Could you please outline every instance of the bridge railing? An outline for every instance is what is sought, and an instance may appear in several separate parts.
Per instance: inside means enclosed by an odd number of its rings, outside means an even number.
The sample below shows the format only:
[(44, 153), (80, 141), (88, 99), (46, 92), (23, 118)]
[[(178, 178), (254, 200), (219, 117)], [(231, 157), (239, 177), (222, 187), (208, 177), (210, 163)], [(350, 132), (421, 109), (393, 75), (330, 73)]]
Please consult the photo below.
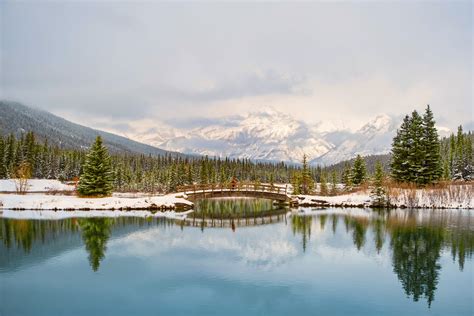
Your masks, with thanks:
[(229, 191), (242, 192), (258, 192), (279, 194), (284, 195), (288, 195), (288, 189), (286, 185), (284, 187), (276, 185), (245, 182), (238, 182), (240, 183), (212, 184), (199, 184), (183, 186), (178, 186), (177, 188), (178, 192), (181, 192), (193, 194), (197, 194), (209, 192)]

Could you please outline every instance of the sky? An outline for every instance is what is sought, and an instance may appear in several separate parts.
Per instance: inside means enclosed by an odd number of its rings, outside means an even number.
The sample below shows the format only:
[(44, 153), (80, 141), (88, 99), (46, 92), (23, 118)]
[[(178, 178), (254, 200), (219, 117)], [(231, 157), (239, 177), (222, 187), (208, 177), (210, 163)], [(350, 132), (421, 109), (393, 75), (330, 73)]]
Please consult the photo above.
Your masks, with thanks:
[(89, 1), (85, 2), (1, 1), (0, 6), (0, 74), (0, 98), (17, 101), (49, 111), (79, 123), (98, 128), (126, 131), (132, 122), (164, 122), (173, 126), (199, 125), (223, 116), (238, 115), (269, 106), (310, 123), (322, 121), (343, 121), (347, 127), (357, 127), (378, 114), (402, 115), (430, 104), (440, 125), (452, 128), (473, 122), (473, 5), (471, 1), (422, 1), (259, 3), (198, 2), (189, 3)]

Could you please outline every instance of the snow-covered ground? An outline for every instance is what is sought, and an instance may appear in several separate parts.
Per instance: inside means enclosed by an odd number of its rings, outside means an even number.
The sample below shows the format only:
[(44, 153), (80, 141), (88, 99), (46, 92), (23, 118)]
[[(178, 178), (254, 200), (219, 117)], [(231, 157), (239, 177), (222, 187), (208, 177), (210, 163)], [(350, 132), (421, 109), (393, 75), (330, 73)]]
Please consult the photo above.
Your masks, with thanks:
[(70, 218), (80, 218), (103, 217), (115, 218), (118, 217), (151, 217), (175, 219), (185, 219), (189, 213), (194, 211), (178, 212), (173, 211), (155, 212), (154, 213), (147, 211), (101, 211), (97, 210), (91, 211), (60, 211), (42, 210), (44, 211), (32, 210), (19, 211), (11, 210), (4, 210), (1, 217), (5, 218), (20, 219), (31, 219), (56, 220)]
[[(29, 179), (28, 184), (27, 191), (32, 192), (43, 192), (66, 191), (72, 191), (75, 189), (74, 185), (71, 185), (63, 183), (58, 180), (38, 179)], [(17, 185), (16, 180), (12, 179), (7, 179), (3, 180), (0, 180), (0, 192), (17, 192)]]
[(82, 198), (74, 196), (39, 194), (27, 194), (23, 195), (13, 194), (0, 194), (0, 209), (44, 210), (119, 210), (132, 209), (136, 210), (141, 209), (175, 209), (177, 205), (185, 205), (190, 207), (194, 204), (183, 198), (182, 195), (172, 194), (161, 196), (142, 197), (134, 198), (116, 196), (100, 198)]
[[(389, 193), (390, 203), (393, 207), (426, 208), (447, 208), (470, 209), (474, 209), (474, 187), (471, 183), (470, 185), (451, 185), (445, 188), (439, 189), (391, 189)], [(357, 207), (370, 207), (372, 203), (369, 191), (361, 191), (353, 193), (335, 196), (297, 195), (298, 203), (301, 206), (314, 206), (326, 204), (330, 206)]]

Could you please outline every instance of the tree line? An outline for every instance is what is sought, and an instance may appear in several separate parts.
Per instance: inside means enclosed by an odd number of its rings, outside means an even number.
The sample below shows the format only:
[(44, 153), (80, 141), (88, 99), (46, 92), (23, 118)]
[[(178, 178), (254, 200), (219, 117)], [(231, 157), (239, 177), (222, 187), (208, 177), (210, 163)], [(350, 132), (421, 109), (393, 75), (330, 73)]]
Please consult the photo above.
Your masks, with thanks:
[[(47, 140), (43, 141), (38, 140), (33, 132), (28, 132), (18, 137), (12, 134), (8, 135), (0, 135), (0, 179), (14, 178), (18, 176), (18, 171), (22, 165), (28, 164), (32, 178), (57, 179), (63, 181), (78, 181), (82, 176), (83, 184), (87, 183), (102, 182), (109, 192), (109, 183), (114, 191), (125, 192), (168, 192), (176, 190), (177, 186), (201, 183), (229, 183), (234, 177), (240, 181), (275, 183), (287, 183), (294, 171), (301, 168), (296, 165), (289, 165), (284, 163), (256, 162), (246, 159), (236, 159), (207, 157), (177, 156), (170, 154), (159, 156), (126, 153), (109, 155), (99, 136), (89, 150), (64, 149), (54, 145), (50, 145)], [(90, 192), (79, 184), (79, 190), (85, 193), (94, 193)], [(310, 168), (313, 175), (315, 168)]]

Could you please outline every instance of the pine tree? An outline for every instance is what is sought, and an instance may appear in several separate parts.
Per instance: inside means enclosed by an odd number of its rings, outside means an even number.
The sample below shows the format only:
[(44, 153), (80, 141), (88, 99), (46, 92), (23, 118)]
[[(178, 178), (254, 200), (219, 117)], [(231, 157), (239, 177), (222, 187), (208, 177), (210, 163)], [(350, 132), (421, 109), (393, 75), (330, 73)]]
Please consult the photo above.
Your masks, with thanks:
[(425, 111), (423, 118), (423, 123), (424, 133), (422, 141), (423, 141), (424, 145), (425, 160), (424, 161), (422, 179), (423, 184), (428, 184), (436, 181), (440, 179), (443, 171), (441, 162), (440, 153), (440, 143), (437, 130), (435, 124), (434, 117), (429, 105), (428, 105)]
[(298, 195), (301, 194), (300, 188), (301, 184), (301, 176), (299, 172), (293, 172), (292, 179), (291, 177), (291, 182), (293, 189), (293, 193), (294, 195)]
[(111, 194), (113, 189), (113, 176), (110, 157), (109, 157), (107, 149), (103, 145), (101, 137), (98, 135), (86, 157), (83, 167), (83, 172), (80, 178), (78, 189), (79, 193), (84, 196), (106, 196)]
[(397, 131), (397, 133), (393, 140), (392, 147), (392, 155), (391, 168), (392, 176), (395, 180), (403, 182), (405, 181), (409, 181), (408, 158), (409, 147), (408, 146), (409, 137), (410, 117), (406, 115), (401, 126)]
[(406, 116), (392, 143), (391, 175), (396, 181), (405, 182), (411, 182), (420, 185), (424, 185), (432, 183), (439, 180), (443, 174), (443, 166), (440, 155), (440, 143), (434, 120), (432, 111), (428, 105), (422, 118), (417, 111), (413, 111), (411, 117)]
[(335, 170), (333, 170), (331, 174), (331, 190), (330, 194), (333, 195), (337, 195), (338, 191), (337, 186), (337, 174)]
[(6, 178), (7, 174), (5, 159), (5, 146), (3, 136), (0, 135), (0, 179), (2, 179)]
[(351, 167), (349, 163), (346, 163), (342, 174), (342, 181), (344, 185), (344, 190), (348, 191), (352, 190), (353, 183), (352, 182), (352, 178)]
[(328, 190), (327, 181), (326, 173), (324, 171), (322, 174), (321, 172), (320, 183), (320, 195), (325, 196), (329, 195), (328, 194)]
[(308, 194), (314, 188), (314, 184), (308, 164), (307, 159), (307, 157), (304, 153), (303, 158), (302, 164), (301, 179), (301, 190), (302, 194)]
[(358, 154), (354, 162), (354, 164), (352, 170), (352, 182), (356, 187), (366, 181), (366, 167), (364, 159), (359, 155)]
[(371, 197), (373, 200), (373, 205), (378, 207), (383, 206), (386, 204), (386, 192), (384, 186), (384, 175), (383, 168), (382, 164), (378, 161), (377, 160), (373, 183), (373, 187), (371, 191)]
[(16, 140), (13, 134), (10, 134), (7, 138), (5, 146), (5, 163), (7, 178), (10, 178), (14, 176), (14, 168), (15, 154)]
[(417, 111), (413, 111), (412, 116), (410, 121), (409, 132), (409, 142), (408, 144), (409, 148), (407, 164), (408, 170), (409, 172), (408, 181), (418, 184), (424, 184), (425, 182), (424, 175), (427, 170), (424, 165), (425, 158), (424, 137), (423, 121), (421, 117)]

